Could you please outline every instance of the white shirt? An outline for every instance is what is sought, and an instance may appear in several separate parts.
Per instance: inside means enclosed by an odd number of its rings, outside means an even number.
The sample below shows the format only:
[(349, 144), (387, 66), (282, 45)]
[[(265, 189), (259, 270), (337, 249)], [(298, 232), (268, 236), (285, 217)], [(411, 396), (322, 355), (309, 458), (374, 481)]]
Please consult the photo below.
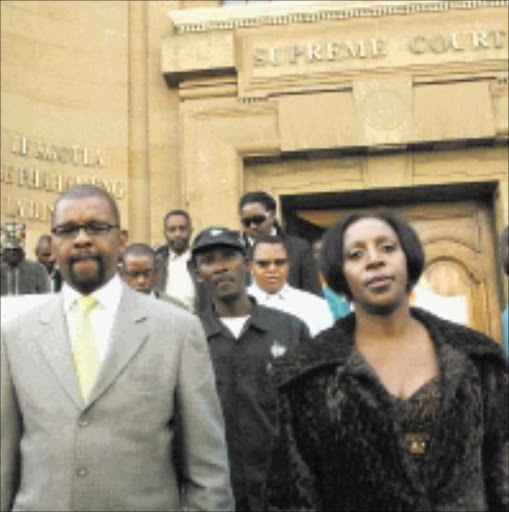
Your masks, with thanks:
[(286, 283), (279, 292), (272, 294), (265, 292), (254, 283), (248, 287), (248, 294), (255, 298), (259, 304), (292, 314), (302, 320), (308, 327), (312, 336), (333, 325), (334, 321), (333, 317), (326, 300), (319, 297), (311, 293), (297, 289)]
[[(117, 315), (118, 309), (122, 294), (122, 282), (116, 273), (113, 278), (100, 288), (90, 294), (97, 299), (98, 303), (89, 313), (89, 318), (92, 325), (97, 343), (98, 352), (101, 363), (104, 361), (110, 342), (110, 338), (113, 325)], [(82, 296), (65, 282), (62, 287), (63, 303), (69, 334), (72, 345), (74, 345), (77, 321), (79, 308), (78, 309), (77, 299)]]
[(165, 293), (180, 300), (193, 311), (194, 307), (195, 294), (196, 292), (194, 283), (188, 269), (188, 262), (191, 257), (191, 252), (188, 250), (180, 255), (178, 255), (169, 250), (167, 269), (167, 279)]
[(220, 317), (221, 322), (231, 331), (235, 338), (239, 338), (243, 328), (245, 324), (249, 318), (249, 316), (244, 316), (240, 317)]

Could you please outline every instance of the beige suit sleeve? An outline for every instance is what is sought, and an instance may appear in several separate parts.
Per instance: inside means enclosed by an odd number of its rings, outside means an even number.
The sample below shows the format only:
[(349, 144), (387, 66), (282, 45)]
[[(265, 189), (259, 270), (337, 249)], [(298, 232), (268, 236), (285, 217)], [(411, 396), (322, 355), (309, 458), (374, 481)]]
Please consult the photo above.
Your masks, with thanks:
[(19, 484), (20, 460), (20, 444), (22, 424), (20, 412), (15, 392), (12, 381), (3, 328), (2, 331), (0, 357), (1, 364), (0, 383), (0, 431), (1, 435), (0, 458), (1, 483), (0, 488), (0, 496), (1, 500), (0, 511), (7, 511), (11, 509)]
[(205, 336), (197, 318), (193, 317), (181, 350), (181, 356), (176, 398), (180, 427), (180, 452), (184, 503), (189, 510), (226, 511), (234, 510), (234, 502), (232, 494), (223, 418), (215, 384), (212, 365)]

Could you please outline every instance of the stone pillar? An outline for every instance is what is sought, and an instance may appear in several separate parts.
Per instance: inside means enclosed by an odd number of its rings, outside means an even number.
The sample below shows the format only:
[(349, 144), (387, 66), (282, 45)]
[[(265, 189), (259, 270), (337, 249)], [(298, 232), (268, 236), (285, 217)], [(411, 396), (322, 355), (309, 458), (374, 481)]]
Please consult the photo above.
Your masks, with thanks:
[(147, 33), (147, 2), (128, 2), (128, 57), (128, 143), (129, 191), (128, 204), (130, 233), (129, 231), (129, 242), (149, 242), (150, 234), (150, 216), (148, 212), (150, 205), (150, 190), (148, 162), (148, 128), (147, 111), (148, 89), (147, 62), (148, 56)]

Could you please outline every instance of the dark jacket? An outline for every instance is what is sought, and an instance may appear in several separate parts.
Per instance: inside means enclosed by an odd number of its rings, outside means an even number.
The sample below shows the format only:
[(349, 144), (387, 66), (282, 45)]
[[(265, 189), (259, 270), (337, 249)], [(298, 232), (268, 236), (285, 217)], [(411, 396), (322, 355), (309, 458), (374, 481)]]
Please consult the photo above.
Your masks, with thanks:
[[(44, 266), (38, 262), (23, 259), (17, 266), (11, 267), (6, 263), (2, 263), (0, 267), (1, 279), (0, 287), (1, 295), (12, 295), (31, 294), (50, 293), (50, 283), (49, 276)], [(12, 287), (15, 289), (10, 289)]]
[[(157, 271), (154, 286), (154, 292), (165, 292), (168, 275), (167, 269), (168, 271), (169, 245), (164, 245), (156, 248), (155, 251), (155, 258)], [(196, 313), (206, 311), (210, 305), (210, 296), (206, 287), (203, 283), (197, 280), (194, 266), (191, 260), (188, 261), (187, 268), (195, 286), (196, 292), (193, 311)]]
[(60, 271), (56, 268), (54, 268), (52, 272), (49, 274), (50, 284), (50, 290), (53, 292), (57, 292), (61, 290), (62, 284), (62, 276)]
[(305, 240), (296, 236), (284, 235), (288, 249), (288, 257), (290, 264), (288, 283), (293, 286), (303, 290), (308, 291), (322, 297), (322, 293), (321, 286), (318, 279), (318, 270), (315, 262), (313, 259), (310, 244)]
[(306, 325), (295, 317), (272, 309), (259, 306), (253, 300), (254, 308), (242, 331), (240, 338), (236, 339), (211, 309), (205, 313), (199, 315), (207, 337), (216, 377), (216, 384), (223, 410), (232, 481), (237, 511), (258, 511), (263, 509), (263, 487), (271, 451), (276, 402), (276, 391), (271, 382), (269, 376), (273, 362), (286, 351), (290, 351), (303, 341), (309, 340), (309, 332)]
[(394, 415), (394, 401), (362, 357), (353, 347), (354, 314), (342, 319), (332, 328), (321, 333), (310, 343), (298, 348), (293, 357), (283, 358), (275, 365), (275, 381), (278, 388), (278, 427), (267, 489), (269, 510), (315, 510), (348, 511), (355, 510), (428, 511), (507, 510), (508, 506), (508, 381), (507, 366), (500, 346), (484, 335), (444, 320), (418, 309), (412, 309), (412, 314), (426, 326), (436, 347), (440, 366), (439, 384), (441, 396), (425, 454), (417, 461), (403, 441), (401, 428)]
[[(278, 225), (276, 228), (277, 234), (285, 240), (288, 250), (288, 258), (290, 265), (289, 275), (287, 281), (293, 287), (310, 292), (323, 298), (321, 285), (318, 278), (318, 268), (313, 258), (310, 245), (305, 239), (296, 236), (286, 235)], [(250, 256), (250, 248), (248, 239), (244, 236), (243, 238), (248, 249), (248, 256)], [(247, 280), (250, 285), (250, 275)]]

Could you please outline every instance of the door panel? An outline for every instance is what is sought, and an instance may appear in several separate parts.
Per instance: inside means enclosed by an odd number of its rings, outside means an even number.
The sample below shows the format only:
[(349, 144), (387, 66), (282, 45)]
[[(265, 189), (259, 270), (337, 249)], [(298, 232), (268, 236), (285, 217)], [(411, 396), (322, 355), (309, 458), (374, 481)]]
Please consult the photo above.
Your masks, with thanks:
[(488, 294), (488, 287), (482, 278), (484, 271), (479, 262), (479, 255), (466, 246), (450, 240), (441, 240), (425, 244), (426, 262), (426, 267), (422, 277), (423, 284), (431, 289), (440, 296), (461, 298), (465, 299), (465, 312), (466, 324), (487, 333), (491, 332), (491, 325), (488, 305), (489, 301)]

